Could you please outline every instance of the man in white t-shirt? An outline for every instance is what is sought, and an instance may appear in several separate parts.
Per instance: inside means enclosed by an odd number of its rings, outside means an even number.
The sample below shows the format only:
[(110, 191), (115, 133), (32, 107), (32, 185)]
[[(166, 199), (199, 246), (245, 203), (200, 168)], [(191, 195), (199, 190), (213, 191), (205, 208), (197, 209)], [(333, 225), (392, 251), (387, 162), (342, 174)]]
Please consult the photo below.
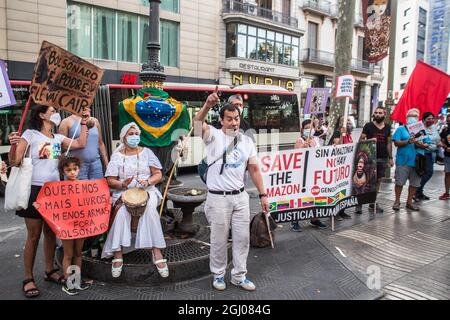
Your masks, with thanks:
[(239, 132), (240, 122), (240, 113), (238, 108), (229, 103), (223, 106), (220, 112), (222, 128), (218, 129), (208, 125), (204, 121), (208, 111), (220, 101), (216, 93), (212, 93), (207, 99), (204, 105), (194, 118), (195, 124), (201, 123), (203, 139), (206, 145), (207, 161), (209, 167), (206, 180), (208, 192), (205, 208), (205, 213), (211, 228), (210, 268), (214, 278), (213, 287), (218, 290), (226, 290), (226, 285), (224, 279), (227, 263), (227, 241), (230, 224), (231, 226), (233, 242), (232, 241), (233, 268), (231, 272), (231, 283), (249, 291), (255, 290), (255, 286), (246, 276), (247, 270), (246, 266), (250, 239), (249, 229), (250, 221), (249, 196), (244, 187), (244, 178), (246, 167), (259, 193), (263, 212), (267, 214), (269, 206), (267, 196), (264, 192), (263, 178), (261, 174), (255, 146), (251, 138)]

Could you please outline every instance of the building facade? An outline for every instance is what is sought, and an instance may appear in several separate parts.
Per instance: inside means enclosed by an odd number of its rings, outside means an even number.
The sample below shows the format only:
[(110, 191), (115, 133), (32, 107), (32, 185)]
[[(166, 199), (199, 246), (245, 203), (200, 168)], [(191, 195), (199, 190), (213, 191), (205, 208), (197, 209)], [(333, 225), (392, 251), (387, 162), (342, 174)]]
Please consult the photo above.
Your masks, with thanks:
[[(395, 41), (395, 63), (393, 97), (397, 104), (406, 86), (406, 84), (416, 64), (417, 60), (421, 60), (426, 61), (428, 53), (426, 44), (428, 39), (427, 31), (429, 27), (430, 5), (428, 0), (399, 0), (397, 10), (396, 36)], [(389, 56), (383, 60), (385, 68), (385, 81), (382, 86), (380, 94), (380, 101), (385, 101), (388, 95), (387, 88), (387, 83), (389, 60)]]
[[(275, 86), (298, 92), (302, 102), (309, 87), (332, 87), (337, 21), (337, 0), (163, 0), (161, 6), (161, 61), (165, 68), (168, 83), (183, 84), (221, 84), (233, 87), (243, 85), (256, 85)], [(146, 39), (148, 32), (148, 0), (0, 0), (0, 59), (7, 61), (10, 78), (14, 80), (30, 80), (41, 42), (45, 40), (63, 47), (106, 70), (103, 83), (139, 83), (138, 75), (143, 61), (147, 61)], [(363, 45), (364, 37), (360, 4), (357, 0), (354, 28), (352, 72), (357, 81), (355, 98), (351, 102), (351, 111), (360, 125), (369, 120), (373, 102), (377, 100), (378, 90), (383, 79), (381, 66), (369, 64), (364, 60)]]

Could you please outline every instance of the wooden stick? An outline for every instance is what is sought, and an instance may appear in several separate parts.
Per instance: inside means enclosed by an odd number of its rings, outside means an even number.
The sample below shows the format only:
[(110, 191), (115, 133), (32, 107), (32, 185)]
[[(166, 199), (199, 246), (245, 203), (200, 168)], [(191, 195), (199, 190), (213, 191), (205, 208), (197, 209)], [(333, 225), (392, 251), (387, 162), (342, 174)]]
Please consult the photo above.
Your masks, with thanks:
[[(181, 152), (179, 152), (177, 158), (172, 167), (166, 184), (165, 189), (161, 203), (160, 208), (160, 217), (162, 216), (163, 206), (164, 208), (165, 201), (168, 191), (169, 186), (171, 181), (176, 167), (181, 156), (180, 157)], [(182, 147), (183, 148), (185, 147), (186, 143), (191, 135), (194, 129), (194, 125), (190, 130), (186, 138), (183, 142)]]
[(272, 236), (271, 232), (270, 227), (268, 216), (266, 213), (263, 213), (265, 217), (266, 221), (266, 223), (270, 239), (271, 243), (271, 247), (274, 248), (274, 245)]
[(332, 231), (334, 231), (335, 227), (334, 216), (332, 216)]
[(70, 149), (74, 140), (75, 134), (76, 136), (77, 131), (80, 126), (82, 119), (80, 119), (80, 120), (77, 124), (77, 125), (73, 134), (67, 150), (65, 154), (66, 158), (68, 156)]

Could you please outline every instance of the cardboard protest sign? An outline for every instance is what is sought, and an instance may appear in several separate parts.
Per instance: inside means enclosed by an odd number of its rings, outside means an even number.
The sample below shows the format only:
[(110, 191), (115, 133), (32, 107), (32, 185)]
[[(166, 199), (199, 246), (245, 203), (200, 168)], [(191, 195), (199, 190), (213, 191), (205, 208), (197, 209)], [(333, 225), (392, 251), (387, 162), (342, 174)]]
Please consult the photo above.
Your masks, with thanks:
[(376, 197), (376, 144), (373, 140), (359, 143), (326, 147), (286, 150), (273, 153), (260, 153), (261, 169), (269, 201), (271, 214), (276, 223), (304, 220), (316, 217), (321, 218), (335, 216), (340, 210), (361, 204), (374, 202)]
[(308, 88), (307, 93), (304, 110), (304, 114), (324, 114), (330, 92), (330, 88)]
[(353, 100), (354, 94), (354, 84), (355, 80), (353, 76), (351, 75), (344, 75), (338, 77), (336, 83), (336, 92), (335, 97), (338, 98), (345, 97), (352, 98)]
[(53, 107), (67, 111), (73, 114), (81, 115), (84, 107), (89, 107), (93, 102), (98, 87), (103, 76), (104, 71), (96, 66), (61, 48), (44, 40), (34, 69), (32, 83), (30, 89), (31, 96), (36, 103)]
[(9, 106), (17, 104), (14, 96), (6, 69), (6, 66), (4, 62), (0, 60), (0, 108)]
[(411, 136), (412, 137), (416, 137), (425, 136), (426, 134), (424, 123), (422, 121), (418, 121), (418, 122), (412, 124), (408, 124), (407, 127), (408, 130)]
[(87, 180), (71, 181), (49, 182), (45, 183), (39, 193), (36, 201), (39, 205), (38, 210), (57, 237), (63, 240), (84, 238), (102, 234), (108, 230), (111, 207), (109, 188), (105, 179)]

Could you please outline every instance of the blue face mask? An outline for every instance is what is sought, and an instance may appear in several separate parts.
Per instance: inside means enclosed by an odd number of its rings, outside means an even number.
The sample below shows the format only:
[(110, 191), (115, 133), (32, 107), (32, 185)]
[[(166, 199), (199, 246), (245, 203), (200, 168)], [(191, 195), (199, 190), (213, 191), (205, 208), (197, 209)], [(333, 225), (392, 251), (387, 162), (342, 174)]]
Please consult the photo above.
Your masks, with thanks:
[(129, 135), (131, 136), (127, 136), (126, 141), (127, 139), (127, 145), (132, 148), (136, 148), (140, 142), (140, 136), (138, 135)]
[(410, 125), (416, 123), (418, 121), (416, 117), (407, 117), (407, 124)]

